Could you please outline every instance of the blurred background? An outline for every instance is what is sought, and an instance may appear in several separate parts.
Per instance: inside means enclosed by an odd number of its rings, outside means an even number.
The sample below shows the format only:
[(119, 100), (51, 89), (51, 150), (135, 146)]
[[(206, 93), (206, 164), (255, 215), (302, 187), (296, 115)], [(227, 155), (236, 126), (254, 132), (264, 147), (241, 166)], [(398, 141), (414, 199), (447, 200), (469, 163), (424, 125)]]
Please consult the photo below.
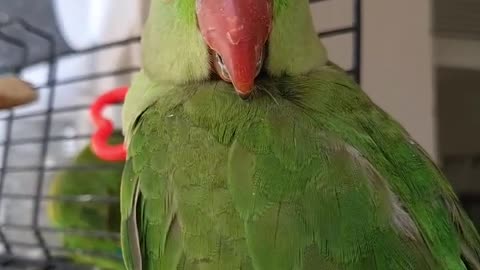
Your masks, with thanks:
[[(88, 261), (75, 259), (80, 256), (100, 254), (94, 244), (90, 249), (66, 247), (65, 236), (72, 235), (119, 241), (116, 232), (102, 232), (103, 228), (90, 229), (60, 226), (49, 218), (48, 211), (49, 203), (70, 204), (117, 204), (119, 198), (114, 194), (72, 194), (63, 197), (51, 193), (54, 180), (61, 172), (74, 171), (76, 179), (91, 177), (92, 170), (117, 170), (110, 168), (99, 168), (87, 163), (79, 167), (75, 163), (77, 155), (85, 148), (94, 129), (88, 114), (88, 107), (98, 96), (115, 87), (128, 85), (132, 75), (140, 65), (139, 37), (148, 9), (148, 0), (0, 0), (0, 77), (15, 75), (32, 84), (39, 98), (35, 102), (9, 110), (0, 110), (0, 269), (89, 269)], [(407, 0), (311, 0), (311, 8), (316, 29), (329, 50), (330, 58), (352, 74), (376, 103), (402, 123), (411, 134), (443, 169), (454, 186), (473, 219), (480, 224), (479, 184), (480, 162), (480, 90), (480, 2), (468, 0), (433, 0), (429, 1)], [(105, 113), (120, 128), (120, 106), (113, 106)], [(104, 254), (107, 259), (119, 260), (118, 254)]]

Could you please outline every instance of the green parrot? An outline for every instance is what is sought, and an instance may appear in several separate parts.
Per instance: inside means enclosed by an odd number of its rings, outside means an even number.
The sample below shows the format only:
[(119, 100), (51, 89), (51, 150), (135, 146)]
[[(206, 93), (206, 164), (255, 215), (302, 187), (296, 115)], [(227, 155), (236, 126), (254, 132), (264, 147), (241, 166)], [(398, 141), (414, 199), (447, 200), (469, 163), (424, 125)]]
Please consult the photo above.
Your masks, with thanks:
[(153, 0), (143, 36), (143, 65), (127, 95), (123, 110), (123, 125), (128, 155), (122, 178), (121, 195), (121, 238), (124, 261), (128, 270), (329, 270), (480, 269), (480, 238), (445, 177), (422, 149), (398, 123), (376, 106), (345, 72), (329, 64), (327, 53), (314, 30), (307, 0)]
[[(62, 171), (56, 175), (51, 184), (49, 195), (55, 197), (85, 197), (85, 201), (76, 201), (50, 200), (47, 207), (47, 212), (52, 223), (58, 228), (67, 230), (63, 237), (63, 247), (72, 251), (72, 259), (80, 263), (94, 265), (101, 269), (118, 270), (125, 269), (122, 262), (120, 243), (118, 239), (92, 236), (87, 232), (100, 231), (112, 233), (119, 233), (120, 218), (119, 203), (107, 203), (93, 200), (89, 201), (88, 196), (109, 197), (119, 196), (123, 162), (116, 164), (99, 159), (92, 151), (89, 144), (77, 155), (72, 164), (76, 166), (100, 166), (91, 170), (70, 170)], [(110, 143), (120, 143), (124, 140), (120, 132), (116, 132), (110, 139)], [(85, 231), (87, 234), (68, 233), (69, 229)]]

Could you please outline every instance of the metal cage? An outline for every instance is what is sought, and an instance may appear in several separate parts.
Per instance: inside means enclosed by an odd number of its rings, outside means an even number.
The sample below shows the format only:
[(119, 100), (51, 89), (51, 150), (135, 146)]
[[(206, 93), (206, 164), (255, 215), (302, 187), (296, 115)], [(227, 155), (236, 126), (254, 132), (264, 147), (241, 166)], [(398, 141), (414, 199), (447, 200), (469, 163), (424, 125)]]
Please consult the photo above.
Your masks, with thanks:
[[(92, 135), (90, 130), (78, 130), (72, 134), (67, 132), (62, 134), (53, 131), (58, 115), (85, 111), (91, 106), (89, 102), (59, 107), (55, 105), (56, 96), (63, 91), (80, 91), (72, 85), (80, 83), (112, 77), (130, 75), (138, 70), (138, 66), (122, 67), (117, 69), (61, 78), (57, 76), (59, 61), (65, 58), (104, 51), (109, 49), (138, 44), (141, 39), (137, 36), (111, 43), (107, 43), (81, 50), (59, 50), (58, 41), (51, 33), (29, 22), (29, 18), (0, 16), (0, 45), (19, 55), (19, 62), (3, 64), (0, 58), (0, 74), (20, 74), (35, 64), (42, 63), (47, 66), (44, 82), (35, 85), (35, 89), (44, 97), (45, 104), (42, 108), (27, 110), (17, 109), (0, 112), (0, 269), (90, 269), (89, 266), (76, 265), (69, 258), (70, 252), (80, 252), (96, 254), (95, 250), (68, 250), (50, 241), (51, 236), (60, 237), (64, 234), (80, 234), (95, 237), (107, 237), (118, 239), (119, 234), (100, 231), (84, 231), (73, 228), (61, 230), (45, 223), (44, 202), (54, 200), (83, 203), (85, 199), (74, 197), (57, 197), (48, 195), (48, 180), (55, 172), (69, 170), (104, 170), (110, 168), (88, 167), (76, 167), (64, 162), (64, 164), (52, 164), (49, 160), (49, 153), (53, 148), (65, 147), (65, 143), (80, 141), (87, 142)], [(353, 25), (319, 33), (320, 38), (353, 33), (353, 68), (349, 71), (359, 82), (361, 75), (361, 0), (353, 0)], [(16, 124), (30, 119), (36, 119), (42, 123), (41, 127), (36, 129), (34, 134), (17, 137)], [(12, 161), (17, 154), (16, 149), (23, 147), (29, 156), (35, 156), (36, 161), (30, 165), (25, 165), (23, 161), (17, 162)], [(10, 207), (19, 207), (24, 203), (30, 205), (9, 219), (2, 217)], [(118, 203), (118, 197), (97, 197), (93, 196), (89, 199), (99, 203)], [(37, 59), (31, 59), (31, 50), (37, 50), (40, 42), (45, 49)], [(13, 182), (17, 182), (21, 192), (11, 192), (7, 187)], [(20, 240), (19, 235), (31, 235), (29, 242)], [(38, 151), (27, 150), (33, 145), (37, 147)], [(324, 0), (311, 0), (312, 3)], [(28, 127), (23, 133), (29, 133)], [(30, 188), (29, 192), (22, 191)], [(12, 26), (15, 30), (11, 31)]]

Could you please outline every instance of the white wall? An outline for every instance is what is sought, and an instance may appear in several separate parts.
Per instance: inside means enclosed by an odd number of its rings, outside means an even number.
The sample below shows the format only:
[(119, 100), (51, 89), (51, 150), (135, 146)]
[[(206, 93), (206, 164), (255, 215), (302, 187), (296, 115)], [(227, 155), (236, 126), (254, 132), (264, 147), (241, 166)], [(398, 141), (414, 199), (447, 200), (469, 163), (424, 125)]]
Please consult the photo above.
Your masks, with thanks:
[[(431, 4), (429, 0), (364, 0), (363, 5), (363, 69), (362, 84), (364, 89), (376, 103), (402, 123), (414, 138), (432, 155), (436, 158), (435, 125), (432, 51), (431, 17)], [(312, 10), (317, 29), (331, 28), (337, 26), (344, 26), (352, 21), (351, 11), (353, 0), (334, 0), (312, 4)], [(347, 36), (325, 41), (332, 59), (348, 69), (351, 64), (351, 36)]]

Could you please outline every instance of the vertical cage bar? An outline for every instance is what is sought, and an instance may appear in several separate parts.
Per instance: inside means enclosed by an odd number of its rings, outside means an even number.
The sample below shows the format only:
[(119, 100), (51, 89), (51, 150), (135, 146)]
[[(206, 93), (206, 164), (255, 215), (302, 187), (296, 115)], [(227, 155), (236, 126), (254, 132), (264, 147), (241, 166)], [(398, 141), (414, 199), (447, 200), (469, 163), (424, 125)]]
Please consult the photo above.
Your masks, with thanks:
[(361, 73), (362, 66), (362, 62), (361, 64), (362, 58), (362, 0), (355, 0), (354, 11), (354, 30), (355, 28), (354, 35), (354, 72), (355, 79), (359, 85), (361, 83), (361, 79), (362, 71)]
[[(13, 111), (9, 110), (6, 121), (5, 139), (5, 143), (3, 151), (3, 158), (2, 163), (0, 169), (0, 195), (3, 193), (3, 190), (7, 173), (8, 162), (9, 158), (9, 153), (10, 143), (12, 135), (13, 125)], [(23, 65), (24, 67), (28, 58), (28, 48), (26, 44), (22, 41), (12, 37), (2, 32), (1, 31), (2, 25), (0, 25), (0, 37), (0, 41), (4, 42), (18, 48), (22, 51), (22, 58), (20, 63), (18, 67), (12, 68), (13, 73), (18, 75)], [(10, 244), (2, 228), (0, 228), (0, 238), (8, 256), (12, 254), (12, 249)], [(0, 196), (0, 204), (3, 198)]]
[(47, 266), (52, 260), (52, 256), (42, 232), (39, 227), (40, 207), (41, 205), (42, 189), (45, 178), (45, 165), (47, 158), (49, 142), (50, 130), (52, 122), (52, 115), (51, 113), (53, 108), (55, 97), (55, 91), (56, 87), (55, 82), (56, 78), (56, 61), (55, 52), (56, 48), (54, 39), (50, 34), (38, 29), (21, 19), (18, 19), (18, 23), (27, 31), (45, 40), (48, 44), (48, 72), (47, 85), (50, 91), (48, 96), (44, 127), (40, 155), (40, 161), (37, 180), (36, 184), (34, 204), (33, 215), (33, 232), (47, 260)]

